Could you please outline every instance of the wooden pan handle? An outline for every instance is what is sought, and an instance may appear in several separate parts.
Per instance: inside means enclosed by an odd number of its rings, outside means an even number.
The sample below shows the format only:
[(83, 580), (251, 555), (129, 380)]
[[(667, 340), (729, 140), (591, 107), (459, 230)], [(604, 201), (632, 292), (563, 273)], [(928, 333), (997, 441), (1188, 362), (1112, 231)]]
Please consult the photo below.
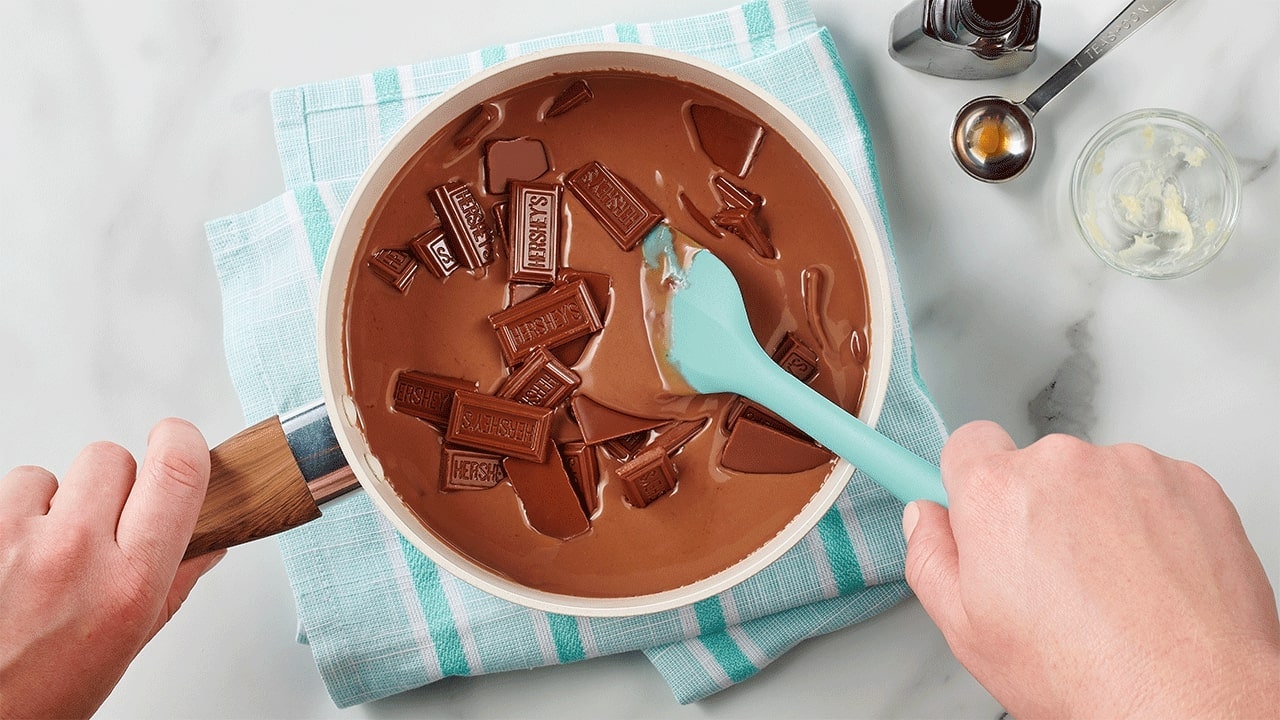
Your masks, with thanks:
[(211, 475), (208, 489), (186, 557), (192, 557), (280, 533), (319, 517), (321, 513), (290, 449), (279, 418), (272, 417), (240, 432), (211, 450)]

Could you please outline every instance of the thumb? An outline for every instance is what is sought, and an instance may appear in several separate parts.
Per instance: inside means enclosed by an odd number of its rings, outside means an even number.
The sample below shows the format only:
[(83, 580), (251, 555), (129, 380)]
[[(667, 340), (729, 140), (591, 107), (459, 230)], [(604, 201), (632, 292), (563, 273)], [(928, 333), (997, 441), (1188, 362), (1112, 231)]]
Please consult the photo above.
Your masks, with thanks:
[(146, 454), (117, 524), (116, 536), (119, 546), (129, 555), (142, 559), (157, 577), (168, 576), (175, 571), (190, 539), (205, 495), (210, 473), (210, 456), (208, 446), (197, 428), (183, 420), (169, 419), (156, 424), (149, 438)]
[(948, 511), (938, 504), (928, 501), (913, 501), (905, 507), (903, 517), (903, 530), (907, 543), (905, 578), (926, 611), (947, 637), (961, 628), (964, 621), (963, 609), (960, 603), (958, 573), (958, 556)]

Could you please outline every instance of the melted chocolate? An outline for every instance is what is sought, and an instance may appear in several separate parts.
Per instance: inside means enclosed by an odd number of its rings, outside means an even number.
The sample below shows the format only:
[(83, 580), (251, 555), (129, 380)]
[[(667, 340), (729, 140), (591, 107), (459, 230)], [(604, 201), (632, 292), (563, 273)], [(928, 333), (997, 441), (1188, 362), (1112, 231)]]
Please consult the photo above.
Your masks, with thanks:
[[(480, 393), (495, 394), (510, 370), (487, 317), (508, 305), (506, 261), (439, 279), (426, 272), (404, 292), (359, 262), (349, 282), (345, 338), (350, 390), (358, 408), (359, 424), (390, 482), (431, 533), (481, 565), (530, 587), (578, 596), (625, 597), (679, 588), (730, 567), (769, 541), (792, 520), (823, 483), (831, 463), (792, 475), (746, 474), (724, 469), (718, 464), (727, 438), (723, 425), (733, 396), (675, 397), (664, 391), (645, 328), (641, 255), (621, 250), (619, 241), (573, 192), (564, 192), (560, 272), (597, 273), (608, 300), (599, 307), (604, 329), (553, 350), (573, 349), (571, 368), (581, 379), (581, 393), (636, 417), (682, 420), (713, 419), (673, 456), (676, 487), (642, 509), (625, 500), (617, 462), (598, 452), (598, 489), (589, 478), (576, 478), (594, 498), (589, 530), (564, 541), (533, 530), (510, 481), (473, 493), (440, 491), (441, 432), (417, 418), (393, 411), (388, 389), (404, 369), (478, 380)], [(600, 72), (579, 77), (553, 76), (504, 93), (453, 121), (406, 164), (367, 225), (359, 256), (366, 259), (378, 248), (399, 248), (438, 223), (426, 198), (430, 190), (452, 182), (466, 183), (486, 213), (507, 197), (489, 194), (484, 181), (484, 144), (477, 137), (539, 138), (552, 167), (537, 182), (562, 184), (573, 172), (597, 162), (626, 183), (621, 188), (651, 202), (672, 222), (725, 260), (742, 287), (753, 329), (764, 347), (775, 347), (787, 332), (820, 351), (813, 387), (852, 411), (861, 401), (866, 366), (843, 350), (867, 340), (867, 303), (862, 269), (849, 231), (822, 183), (793, 148), (745, 110), (719, 95), (670, 79), (634, 73)], [(768, 139), (755, 145), (743, 186), (765, 200), (758, 214), (777, 250), (776, 257), (762, 257), (735, 235), (711, 233), (684, 212), (680, 200), (713, 212), (725, 206), (715, 179), (725, 173), (702, 148), (689, 110), (692, 104), (720, 109), (763, 126)], [(590, 84), (591, 99), (549, 119), (543, 109), (578, 79)], [(809, 267), (839, 281), (824, 283), (818, 319), (801, 291)], [(552, 420), (554, 438), (571, 439), (576, 431), (562, 405)], [(816, 320), (831, 338), (817, 338)]]

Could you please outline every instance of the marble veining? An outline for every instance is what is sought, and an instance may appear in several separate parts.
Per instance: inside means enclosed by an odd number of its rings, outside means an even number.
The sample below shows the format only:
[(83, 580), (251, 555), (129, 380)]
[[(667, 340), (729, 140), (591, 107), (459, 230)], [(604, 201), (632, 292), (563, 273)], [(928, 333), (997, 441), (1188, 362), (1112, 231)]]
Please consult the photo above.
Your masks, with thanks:
[(1248, 185), (1256, 181), (1272, 170), (1280, 153), (1280, 149), (1273, 147), (1261, 157), (1236, 157), (1241, 174), (1242, 185)]
[(1089, 329), (1090, 318), (1086, 317), (1070, 326), (1066, 332), (1070, 352), (1056, 371), (1053, 378), (1027, 405), (1029, 416), (1038, 438), (1053, 433), (1061, 433), (1075, 436), (1085, 440), (1092, 440), (1092, 433), (1097, 419), (1094, 401), (1099, 379), (1099, 365), (1092, 352), (1092, 339)]

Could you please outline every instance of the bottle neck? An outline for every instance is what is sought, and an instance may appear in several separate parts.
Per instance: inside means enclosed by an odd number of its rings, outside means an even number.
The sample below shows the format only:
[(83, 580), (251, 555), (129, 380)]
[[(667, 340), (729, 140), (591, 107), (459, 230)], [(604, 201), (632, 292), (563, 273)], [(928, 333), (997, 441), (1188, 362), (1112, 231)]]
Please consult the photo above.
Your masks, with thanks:
[(959, 4), (959, 16), (962, 24), (977, 37), (996, 38), (1009, 34), (1018, 24), (1027, 4), (1027, 0), (962, 0)]

